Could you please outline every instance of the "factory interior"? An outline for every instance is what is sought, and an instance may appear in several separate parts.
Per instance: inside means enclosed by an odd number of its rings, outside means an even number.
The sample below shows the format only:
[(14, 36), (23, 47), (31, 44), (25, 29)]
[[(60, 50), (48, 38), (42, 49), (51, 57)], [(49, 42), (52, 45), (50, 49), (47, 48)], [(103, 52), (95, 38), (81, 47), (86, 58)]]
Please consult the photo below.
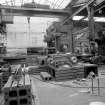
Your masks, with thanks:
[(0, 0), (0, 105), (105, 105), (105, 39), (105, 0)]

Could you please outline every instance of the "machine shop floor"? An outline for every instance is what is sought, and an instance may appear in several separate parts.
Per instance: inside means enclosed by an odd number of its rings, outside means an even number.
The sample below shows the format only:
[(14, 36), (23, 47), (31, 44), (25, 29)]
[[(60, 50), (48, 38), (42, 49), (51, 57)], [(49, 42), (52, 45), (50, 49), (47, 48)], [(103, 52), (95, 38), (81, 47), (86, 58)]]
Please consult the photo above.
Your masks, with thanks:
[[(98, 89), (96, 88), (94, 88), (94, 94), (90, 93), (92, 92), (87, 92), (88, 88), (88, 86), (91, 86), (91, 80), (87, 82), (87, 81), (84, 82), (83, 80), (82, 82), (80, 81), (73, 80), (57, 82), (55, 81), (43, 82), (40, 76), (38, 75), (30, 75), (32, 82), (32, 92), (35, 97), (33, 98), (36, 100), (33, 100), (33, 105), (89, 105), (90, 102), (104, 102), (105, 104), (105, 78), (100, 78), (100, 94), (98, 97)], [(99, 77), (102, 72), (105, 72), (105, 66), (99, 68)], [(3, 98), (3, 94), (0, 94), (0, 105), (4, 105)], [(97, 81), (95, 78), (94, 82), (94, 86), (97, 87)], [(91, 88), (90, 89), (91, 91)]]
[[(36, 88), (36, 90), (38, 97), (38, 101), (39, 99), (38, 105), (89, 105), (90, 102), (95, 102), (99, 101), (100, 102), (104, 102), (105, 104), (105, 78), (101, 78), (100, 81), (100, 95), (98, 95), (98, 91), (97, 88), (94, 88), (94, 92), (93, 94), (90, 92), (82, 92), (85, 91), (89, 90), (87, 89), (89, 88), (83, 87), (86, 85), (81, 86), (81, 83), (79, 87), (79, 85), (75, 83), (71, 85), (71, 81), (56, 82), (52, 81), (54, 82), (49, 81), (51, 82), (45, 82), (41, 81), (41, 80), (40, 76), (36, 75), (32, 75), (34, 76), (31, 76), (33, 82), (32, 83), (35, 90)], [(94, 86), (98, 87), (97, 86), (97, 80), (94, 80)], [(101, 69), (99, 73), (103, 71), (103, 69)], [(88, 83), (91, 84), (91, 81)], [(88, 87), (87, 84), (86, 86)], [(91, 88), (90, 89), (91, 91)]]

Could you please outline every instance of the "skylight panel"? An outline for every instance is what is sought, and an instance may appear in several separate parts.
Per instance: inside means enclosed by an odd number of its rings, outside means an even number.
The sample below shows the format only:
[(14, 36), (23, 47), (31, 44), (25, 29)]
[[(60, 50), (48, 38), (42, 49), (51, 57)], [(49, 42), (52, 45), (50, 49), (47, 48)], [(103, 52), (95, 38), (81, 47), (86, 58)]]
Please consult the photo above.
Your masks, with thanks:
[(58, 7), (61, 9), (65, 8), (72, 0), (63, 0), (65, 1), (61, 2), (61, 5)]
[(98, 22), (105, 22), (105, 17), (95, 17), (95, 21)]
[(21, 6), (21, 4), (26, 3), (31, 3), (33, 1), (38, 4), (47, 5), (51, 6), (50, 7), (50, 8), (57, 9), (62, 9), (66, 7), (72, 0), (0, 0), (0, 4), (7, 5), (11, 5), (9, 6), (13, 5), (17, 6)]
[(83, 18), (85, 16), (75, 16), (74, 15), (73, 20), (79, 20)]

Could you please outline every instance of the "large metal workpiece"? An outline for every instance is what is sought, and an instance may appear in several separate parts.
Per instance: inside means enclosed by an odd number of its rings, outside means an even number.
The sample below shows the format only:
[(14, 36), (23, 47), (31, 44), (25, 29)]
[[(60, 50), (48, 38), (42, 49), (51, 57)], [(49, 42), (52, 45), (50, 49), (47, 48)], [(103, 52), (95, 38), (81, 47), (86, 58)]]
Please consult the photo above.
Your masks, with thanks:
[(50, 65), (48, 66), (50, 67), (49, 72), (52, 76), (53, 74), (53, 78), (54, 77), (56, 81), (61, 80), (75, 79), (80, 78), (84, 78), (84, 66), (78, 65), (71, 67), (70, 67), (67, 65), (65, 65), (61, 67), (57, 68)]
[(84, 70), (83, 66), (77, 65), (77, 62), (75, 56), (66, 54), (55, 54), (57, 55), (52, 55), (52, 56), (48, 58), (48, 62), (49, 70), (48, 72), (55, 78), (55, 80), (59, 81), (57, 80), (65, 80), (69, 79), (82, 78), (84, 77)]
[(98, 73), (97, 70), (97, 66), (93, 64), (82, 64), (78, 63), (76, 58), (75, 55), (69, 54), (60, 54), (56, 55), (52, 55), (51, 57), (49, 57), (47, 61), (48, 61), (48, 65), (49, 69), (48, 68), (49, 75), (50, 73), (52, 77), (55, 78), (56, 81), (60, 80), (75, 79), (80, 78), (78, 79), (82, 78), (86, 78), (88, 76), (89, 72), (93, 71), (93, 72), (97, 74)]
[(32, 101), (31, 86), (30, 79), (28, 74), (27, 74), (23, 76), (22, 76), (20, 80), (18, 81), (14, 79), (14, 76), (10, 76), (7, 83), (5, 85), (3, 89), (4, 95), (4, 101), (5, 101), (4, 105), (32, 105)]

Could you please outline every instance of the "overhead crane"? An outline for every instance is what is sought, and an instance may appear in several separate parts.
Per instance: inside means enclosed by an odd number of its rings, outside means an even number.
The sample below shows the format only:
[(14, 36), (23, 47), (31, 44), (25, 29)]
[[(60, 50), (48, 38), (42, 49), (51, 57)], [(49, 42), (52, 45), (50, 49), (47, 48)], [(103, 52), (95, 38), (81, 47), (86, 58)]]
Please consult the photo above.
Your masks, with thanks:
[(9, 15), (18, 16), (30, 16), (35, 17), (33, 16), (37, 17), (35, 16), (42, 16), (40, 15), (45, 16), (45, 15), (50, 16), (68, 16), (69, 15), (69, 11), (67, 10), (53, 9), (47, 9), (33, 8), (28, 8), (16, 6), (10, 6), (0, 5), (0, 9), (5, 9), (6, 10), (6, 14), (5, 15), (9, 16), (7, 15), (11, 16)]
[[(14, 6), (0, 5), (0, 9), (5, 9), (6, 11), (5, 15), (10, 16), (10, 15), (15, 16), (28, 16), (33, 17), (40, 16), (44, 16), (55, 17), (53, 16), (58, 17), (62, 16), (65, 17), (69, 17), (66, 21), (70, 19), (71, 18), (76, 15), (89, 5), (96, 0), (90, 0), (86, 3), (85, 4), (84, 2), (86, 2), (86, 0), (83, 1), (84, 4), (82, 5), (84, 6), (80, 6), (80, 8), (76, 10), (76, 13), (75, 11), (71, 14), (70, 15), (70, 10), (68, 8), (62, 9), (48, 9), (34, 8), (27, 8), (19, 6)], [(96, 3), (99, 4), (105, 0), (100, 0), (100, 2), (97, 0), (96, 1)], [(74, 5), (70, 5), (73, 7), (78, 4), (74, 3)], [(75, 0), (75, 2), (78, 1), (80, 0)], [(78, 3), (79, 5), (79, 2)], [(65, 21), (64, 22), (65, 24)]]

